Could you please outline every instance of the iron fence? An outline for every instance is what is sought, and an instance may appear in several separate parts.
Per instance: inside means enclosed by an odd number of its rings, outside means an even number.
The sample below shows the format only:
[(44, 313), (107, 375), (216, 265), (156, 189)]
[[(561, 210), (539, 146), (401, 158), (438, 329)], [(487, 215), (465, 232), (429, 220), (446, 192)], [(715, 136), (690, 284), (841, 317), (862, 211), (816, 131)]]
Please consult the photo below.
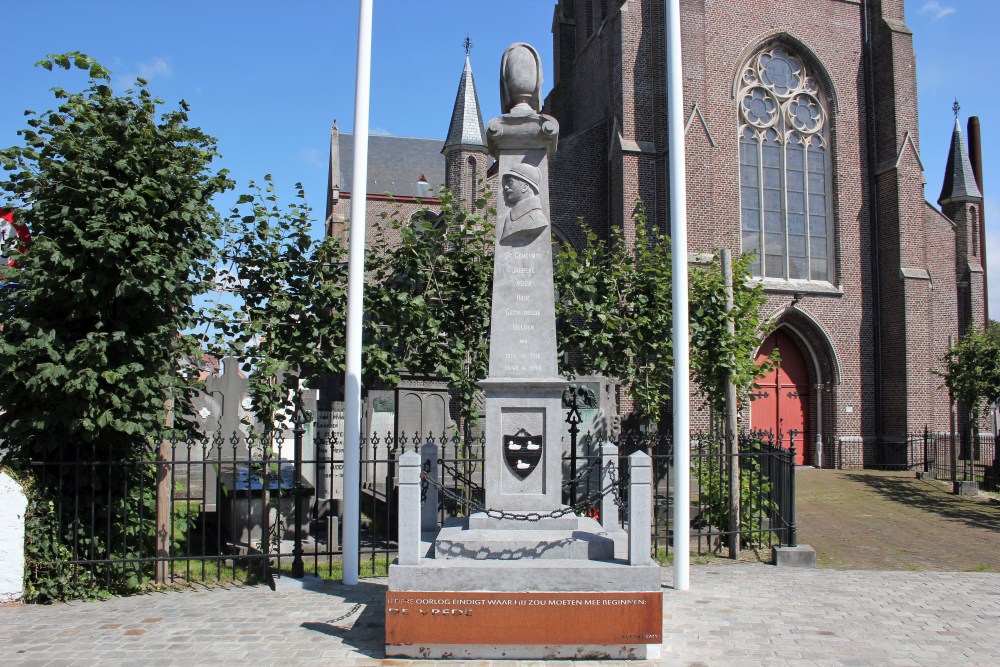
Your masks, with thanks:
[(922, 434), (911, 436), (911, 440), (921, 445), (927, 453), (922, 470), (941, 480), (962, 481), (971, 481), (976, 483), (981, 490), (995, 492), (1000, 491), (1000, 462), (997, 458), (996, 436), (992, 434), (981, 434), (977, 436), (926, 431)]
[[(734, 557), (733, 549), (762, 550), (776, 544), (795, 545), (794, 498), (794, 450), (775, 443), (772, 434), (764, 432), (746, 432), (739, 434), (734, 454), (721, 435), (693, 434), (690, 438), (689, 527), (689, 541), (693, 551)], [(627, 432), (615, 439), (622, 457), (622, 484), (628, 483), (625, 457), (635, 451), (643, 451), (651, 456), (653, 475), (653, 511), (652, 540), (655, 557), (662, 560), (669, 556), (674, 544), (673, 441), (670, 435)], [(733, 502), (731, 492), (734, 487), (738, 488), (738, 502)]]
[[(300, 413), (291, 428), (255, 440), (240, 432), (199, 436), (149, 447), (129, 461), (101, 452), (100, 448), (30, 465), (38, 487), (53, 502), (32, 530), (45, 531), (49, 557), (71, 580), (118, 593), (156, 583), (268, 580), (270, 576), (317, 574), (334, 579), (340, 577), (344, 449), (339, 434), (316, 432)], [(775, 543), (794, 544), (794, 455), (761, 433), (740, 435), (737, 455), (727, 454), (721, 439), (704, 436), (692, 437), (691, 544), (700, 553), (728, 554), (729, 535), (738, 535), (742, 547), (761, 548)], [(485, 439), (391, 434), (368, 438), (361, 447), (359, 563), (363, 577), (384, 575), (397, 550), (397, 458), (430, 442), (437, 444), (437, 483), (451, 492), (439, 495), (438, 522), (483, 504)], [(673, 545), (672, 444), (670, 437), (628, 432), (613, 439), (619, 448), (620, 498), (627, 498), (627, 455), (640, 449), (653, 459), (654, 485), (653, 550), (661, 560), (667, 557)], [(564, 461), (567, 469), (579, 470), (564, 488), (565, 502), (592, 516), (598, 516), (602, 468), (599, 451)], [(728, 494), (736, 461), (740, 479), (739, 523), (735, 519)], [(625, 503), (620, 504), (618, 521), (624, 524), (628, 515)]]

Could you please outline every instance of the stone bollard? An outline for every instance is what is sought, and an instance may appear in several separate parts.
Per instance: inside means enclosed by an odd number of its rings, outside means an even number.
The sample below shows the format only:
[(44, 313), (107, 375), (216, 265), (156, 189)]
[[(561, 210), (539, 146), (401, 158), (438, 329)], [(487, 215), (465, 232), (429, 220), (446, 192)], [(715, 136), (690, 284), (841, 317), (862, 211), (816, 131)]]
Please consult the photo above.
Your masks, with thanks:
[(629, 543), (629, 565), (648, 565), (651, 561), (651, 485), (652, 481), (651, 458), (643, 452), (635, 452), (628, 457), (630, 476), (628, 507)]
[[(428, 483), (426, 489), (426, 495), (422, 498), (421, 513), (421, 531), (432, 532), (438, 530), (438, 488), (432, 484)], [(421, 471), (426, 471), (428, 477), (436, 482), (439, 478), (438, 463), (438, 445), (432, 441), (428, 441), (420, 449), (421, 463)]]
[(420, 561), (421, 514), (420, 507), (420, 470), (421, 456), (412, 450), (399, 456), (398, 527), (398, 565), (418, 565)]
[(24, 524), (27, 499), (20, 485), (4, 472), (0, 472), (0, 604), (19, 601), (23, 595), (24, 563)]
[[(615, 501), (616, 492), (611, 492), (602, 496), (600, 503), (600, 519), (603, 529), (609, 533), (622, 531), (619, 522), (619, 515), (618, 506)], [(618, 447), (606, 441), (601, 447), (602, 464), (601, 483), (599, 487), (603, 490), (613, 480), (608, 471), (609, 464), (618, 465)], [(614, 480), (620, 479), (620, 472), (616, 468)]]

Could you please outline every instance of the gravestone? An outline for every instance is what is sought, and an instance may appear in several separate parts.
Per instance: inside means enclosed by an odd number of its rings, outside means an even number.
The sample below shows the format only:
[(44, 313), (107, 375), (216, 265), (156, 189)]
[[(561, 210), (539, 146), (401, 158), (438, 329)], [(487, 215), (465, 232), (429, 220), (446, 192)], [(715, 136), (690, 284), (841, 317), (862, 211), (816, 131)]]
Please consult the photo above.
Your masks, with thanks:
[[(424, 489), (421, 469), (433, 469), (433, 446), (399, 456), (399, 495), (398, 560), (390, 566), (386, 608), (386, 657), (441, 658), (554, 659), (649, 658), (658, 654), (662, 620), (661, 573), (650, 557), (650, 515), (651, 479), (649, 457), (639, 452), (630, 457), (629, 534), (619, 529), (610, 494), (600, 499), (604, 525), (563, 504), (563, 394), (569, 383), (558, 375), (547, 162), (558, 146), (558, 122), (540, 113), (542, 74), (539, 56), (533, 47), (519, 42), (508, 47), (501, 62), (501, 97), (504, 114), (487, 124), (488, 145), (498, 164), (502, 194), (497, 209), (489, 374), (483, 382), (485, 415), (484, 506), (464, 518), (449, 519), (439, 530), (421, 534), (435, 508), (422, 511), (421, 498), (438, 497)], [(602, 463), (601, 483), (609, 494), (616, 488), (617, 449), (606, 443), (600, 448)]]

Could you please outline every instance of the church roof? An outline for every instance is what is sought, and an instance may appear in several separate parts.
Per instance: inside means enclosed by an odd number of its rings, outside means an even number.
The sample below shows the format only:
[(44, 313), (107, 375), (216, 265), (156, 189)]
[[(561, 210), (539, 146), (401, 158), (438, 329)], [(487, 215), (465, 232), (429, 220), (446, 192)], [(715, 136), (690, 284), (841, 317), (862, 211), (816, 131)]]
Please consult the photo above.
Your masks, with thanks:
[(957, 116), (953, 133), (945, 175), (944, 183), (938, 203), (942, 205), (951, 201), (957, 201), (983, 198), (976, 182)]
[(467, 54), (463, 72), (460, 81), (449, 129), (442, 152), (453, 148), (472, 149), (486, 151), (486, 144), (481, 113), (470, 62)]
[[(367, 182), (367, 194), (372, 195), (382, 195), (388, 192), (397, 197), (417, 197), (436, 196), (437, 188), (445, 183), (445, 165), (440, 155), (442, 148), (442, 140), (378, 135), (371, 135), (369, 139), (369, 152)], [(347, 193), (353, 192), (354, 134), (339, 133), (339, 180), (339, 191)]]

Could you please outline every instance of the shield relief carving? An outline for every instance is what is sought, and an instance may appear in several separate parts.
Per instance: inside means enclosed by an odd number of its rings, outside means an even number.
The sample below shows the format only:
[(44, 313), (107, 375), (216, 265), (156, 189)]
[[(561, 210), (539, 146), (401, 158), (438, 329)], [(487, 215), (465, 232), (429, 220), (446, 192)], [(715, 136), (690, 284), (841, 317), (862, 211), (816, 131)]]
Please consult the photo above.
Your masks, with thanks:
[(543, 436), (539, 435), (532, 435), (522, 428), (513, 435), (503, 435), (503, 450), (505, 460), (510, 470), (520, 479), (525, 479), (534, 471), (541, 459), (544, 448)]

